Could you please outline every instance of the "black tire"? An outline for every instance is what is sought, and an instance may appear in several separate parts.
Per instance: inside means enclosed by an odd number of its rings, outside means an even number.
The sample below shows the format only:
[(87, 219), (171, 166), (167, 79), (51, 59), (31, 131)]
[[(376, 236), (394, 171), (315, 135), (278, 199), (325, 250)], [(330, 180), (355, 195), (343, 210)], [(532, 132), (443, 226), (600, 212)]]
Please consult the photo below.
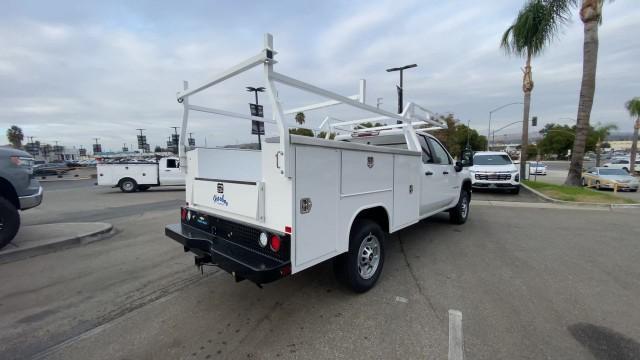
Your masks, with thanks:
[(510, 194), (515, 194), (515, 195), (519, 194), (520, 190), (520, 186), (518, 186), (516, 187), (510, 191), (512, 193)]
[(451, 223), (456, 224), (464, 224), (467, 220), (469, 214), (469, 210), (470, 200), (469, 192), (465, 190), (462, 190), (460, 195), (459, 200), (455, 207), (451, 208), (449, 211), (449, 218)]
[(601, 190), (600, 185), (600, 181), (596, 180), (595, 182), (595, 186), (596, 190)]
[(139, 185), (138, 188), (139, 191), (145, 191), (149, 189), (151, 187), (147, 185)]
[(138, 188), (136, 181), (130, 178), (127, 178), (120, 181), (120, 187), (121, 191), (127, 193), (131, 193), (135, 192)]
[[(349, 251), (337, 257), (334, 261), (334, 270), (338, 279), (346, 285), (356, 293), (363, 293), (373, 288), (379, 278), (383, 267), (385, 254), (384, 245), (386, 237), (385, 233), (377, 223), (368, 219), (359, 219), (354, 222), (350, 234)], [(372, 268), (362, 267), (362, 275), (360, 261), (362, 248), (362, 256), (366, 252), (369, 256), (364, 264), (368, 264)], [(370, 263), (376, 259), (378, 261), (374, 264)]]
[(11, 242), (17, 233), (20, 226), (20, 218), (19, 213), (15, 206), (7, 199), (3, 197), (0, 197), (0, 249), (2, 248)]

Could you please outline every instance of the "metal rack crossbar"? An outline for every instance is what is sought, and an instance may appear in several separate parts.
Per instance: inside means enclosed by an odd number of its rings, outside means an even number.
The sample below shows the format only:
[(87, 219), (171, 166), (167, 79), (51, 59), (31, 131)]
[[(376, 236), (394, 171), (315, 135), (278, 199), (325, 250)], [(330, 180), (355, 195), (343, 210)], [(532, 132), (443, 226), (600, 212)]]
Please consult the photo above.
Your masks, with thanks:
[[(361, 131), (353, 128), (359, 124), (375, 121), (396, 120), (399, 124), (376, 127), (374, 130), (403, 128), (409, 149), (419, 151), (419, 145), (414, 133), (409, 130), (416, 126), (430, 125), (434, 128), (446, 128), (446, 124), (434, 120), (433, 114), (426, 109), (413, 103), (408, 103), (402, 114), (396, 114), (365, 104), (366, 88), (366, 81), (360, 80), (359, 95), (343, 96), (274, 71), (273, 66), (278, 62), (274, 60), (273, 37), (270, 33), (264, 35), (264, 47), (259, 53), (220, 73), (212, 79), (198, 86), (190, 88), (187, 81), (183, 81), (183, 90), (176, 94), (177, 101), (183, 105), (183, 114), (179, 150), (182, 170), (187, 171), (186, 150), (184, 142), (186, 135), (190, 110), (215, 114), (227, 117), (271, 123), (275, 124), (278, 130), (280, 141), (280, 150), (285, 160), (284, 167), (284, 175), (291, 178), (291, 166), (288, 162), (292, 160), (292, 156), (288, 155), (290, 138), (287, 126), (284, 121), (286, 115), (304, 111), (314, 110), (339, 105), (346, 105), (378, 115), (377, 116), (355, 120), (343, 121), (329, 117), (325, 118), (320, 128), (337, 129), (344, 131)], [(263, 66), (267, 96), (272, 109), (272, 120), (215, 108), (190, 104), (189, 98), (194, 95), (260, 65)], [(282, 84), (329, 99), (323, 102), (286, 110), (284, 110), (278, 97), (276, 83)], [(417, 114), (416, 111), (424, 111), (425, 115)], [(326, 131), (328, 139), (330, 131)], [(372, 131), (372, 128), (362, 130)]]

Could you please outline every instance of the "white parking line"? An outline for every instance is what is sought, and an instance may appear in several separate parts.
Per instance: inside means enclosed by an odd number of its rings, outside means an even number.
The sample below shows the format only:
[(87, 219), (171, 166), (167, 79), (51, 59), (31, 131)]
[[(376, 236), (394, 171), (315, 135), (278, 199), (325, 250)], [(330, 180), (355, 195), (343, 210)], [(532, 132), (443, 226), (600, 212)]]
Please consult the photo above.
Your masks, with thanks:
[(462, 320), (462, 315), (461, 311), (449, 309), (449, 339), (448, 360), (464, 360), (464, 345), (463, 341)]

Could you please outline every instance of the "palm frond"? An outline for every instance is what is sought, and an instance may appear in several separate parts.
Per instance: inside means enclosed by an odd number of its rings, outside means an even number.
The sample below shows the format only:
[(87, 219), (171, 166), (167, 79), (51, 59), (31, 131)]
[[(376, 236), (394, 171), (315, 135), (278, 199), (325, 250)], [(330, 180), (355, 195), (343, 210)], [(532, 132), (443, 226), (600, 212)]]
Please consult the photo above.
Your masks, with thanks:
[(630, 116), (635, 117), (640, 117), (640, 97), (634, 97), (634, 98), (626, 102), (625, 105), (626, 108), (629, 112)]
[(504, 32), (501, 41), (501, 47), (505, 49), (508, 53), (523, 56), (530, 54), (534, 56), (540, 54), (544, 49), (557, 35), (561, 26), (565, 24), (569, 21), (571, 7), (575, 5), (577, 0), (529, 0), (519, 12), (513, 24)]

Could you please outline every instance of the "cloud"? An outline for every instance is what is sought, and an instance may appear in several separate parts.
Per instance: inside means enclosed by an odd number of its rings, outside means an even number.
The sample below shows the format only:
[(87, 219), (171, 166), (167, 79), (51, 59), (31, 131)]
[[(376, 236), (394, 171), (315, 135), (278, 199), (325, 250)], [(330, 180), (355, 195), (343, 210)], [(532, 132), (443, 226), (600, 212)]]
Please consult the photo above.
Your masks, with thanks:
[[(498, 46), (501, 33), (512, 21), (520, 4), (505, 0), (478, 5), (463, 1), (411, 1), (282, 3), (239, 7), (234, 3), (198, 3), (191, 7), (176, 9), (172, 3), (162, 1), (146, 2), (68, 3), (46, 4), (36, 7), (20, 2), (8, 3), (0, 17), (0, 121), (0, 131), (14, 123), (23, 127), (26, 135), (45, 141), (58, 140), (67, 145), (89, 145), (98, 136), (107, 149), (135, 142), (135, 128), (145, 128), (151, 144), (163, 144), (172, 127), (180, 124), (182, 108), (174, 98), (184, 79), (195, 85), (261, 50), (263, 32), (274, 33), (279, 71), (345, 95), (357, 94), (359, 78), (367, 78), (369, 103), (381, 96), (384, 109), (395, 110), (397, 73), (385, 73), (385, 68), (417, 62), (418, 68), (405, 72), (405, 97), (438, 112), (452, 112), (485, 133), (489, 110), (505, 103), (521, 100), (521, 58), (505, 56)], [(634, 70), (640, 54), (639, 23), (640, 10), (627, 2), (619, 1), (605, 4), (604, 22), (600, 28), (600, 51), (596, 98), (592, 115), (593, 122), (616, 122), (623, 132), (632, 128), (622, 103), (637, 94), (640, 75)], [(577, 17), (533, 64), (535, 85), (532, 110), (542, 123), (558, 121), (560, 117), (575, 117), (582, 67), (582, 23)], [(191, 126), (199, 143), (218, 144), (252, 141), (249, 122), (197, 114)], [(200, 104), (217, 106), (245, 113), (252, 96), (243, 90), (246, 85), (262, 85), (262, 72), (259, 68), (193, 98)], [(287, 108), (322, 99), (280, 86), (279, 95)], [(503, 125), (522, 117), (519, 107), (511, 107), (494, 114), (495, 125)], [(317, 126), (326, 112), (308, 113), (309, 125)], [(335, 113), (347, 118), (355, 114), (336, 108)]]

